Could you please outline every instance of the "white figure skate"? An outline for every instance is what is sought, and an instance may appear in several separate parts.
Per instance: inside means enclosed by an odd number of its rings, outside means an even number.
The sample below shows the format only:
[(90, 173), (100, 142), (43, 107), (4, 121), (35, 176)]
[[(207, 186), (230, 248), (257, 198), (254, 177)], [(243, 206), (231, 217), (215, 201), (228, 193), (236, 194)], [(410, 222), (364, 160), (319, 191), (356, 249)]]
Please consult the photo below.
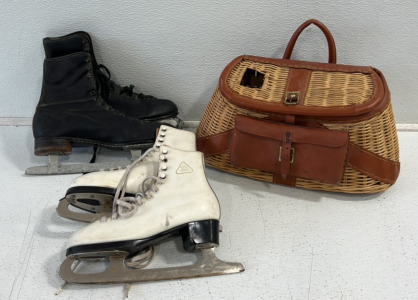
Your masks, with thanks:
[[(73, 234), (68, 243), (66, 253), (67, 257), (62, 264), (60, 270), (60, 275), (66, 283), (126, 283), (165, 280), (220, 275), (240, 272), (244, 271), (244, 266), (240, 263), (230, 263), (219, 260), (215, 254), (215, 248), (219, 243), (219, 230), (220, 208), (218, 200), (208, 184), (204, 171), (204, 161), (202, 153), (181, 151), (163, 145), (160, 150), (160, 162), (158, 176), (151, 176), (144, 181), (152, 181), (152, 184), (144, 194), (138, 194), (134, 197), (122, 197), (114, 202), (114, 213), (111, 218), (104, 217)], [(152, 257), (153, 247), (165, 239), (179, 234), (183, 241), (183, 246), (186, 251), (202, 250), (202, 259), (194, 265), (178, 267), (151, 269), (137, 269), (146, 267)], [(73, 263), (93, 260), (105, 260), (110, 262), (109, 266), (103, 273), (76, 273), (72, 267)]]
[[(60, 200), (57, 211), (60, 216), (77, 221), (92, 222), (99, 219), (104, 215), (110, 215), (112, 210), (113, 202), (118, 185), (123, 177), (125, 185), (120, 188), (126, 195), (132, 197), (139, 192), (143, 192), (141, 185), (144, 179), (150, 176), (157, 175), (159, 162), (159, 147), (164, 144), (179, 150), (192, 151), (196, 151), (196, 139), (194, 133), (165, 126), (161, 126), (156, 140), (153, 147), (146, 152), (126, 169), (113, 170), (109, 171), (92, 172), (78, 177), (71, 183), (69, 188), (66, 193), (65, 197)], [(69, 204), (90, 213), (77, 212), (69, 209)]]

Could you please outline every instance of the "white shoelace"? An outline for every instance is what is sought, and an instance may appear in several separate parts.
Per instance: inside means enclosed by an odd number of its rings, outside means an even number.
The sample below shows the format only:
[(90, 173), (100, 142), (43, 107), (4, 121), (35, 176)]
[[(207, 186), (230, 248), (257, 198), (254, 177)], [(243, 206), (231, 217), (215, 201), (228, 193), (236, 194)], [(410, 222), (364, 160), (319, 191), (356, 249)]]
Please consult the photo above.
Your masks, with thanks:
[(151, 262), (154, 255), (154, 246), (150, 246), (144, 250), (145, 252), (136, 255), (130, 258), (125, 260), (125, 266), (131, 268), (137, 269), (141, 269), (147, 267)]
[(115, 194), (114, 199), (112, 210), (112, 220), (116, 219), (119, 215), (122, 217), (128, 217), (134, 214), (138, 206), (143, 204), (142, 198), (143, 199), (145, 195), (144, 183), (148, 178), (142, 182), (142, 193), (138, 192), (134, 197), (130, 196), (125, 198), (126, 189), (128, 178), (131, 172), (135, 166), (139, 163), (143, 162), (145, 158), (150, 156), (151, 152), (159, 151), (154, 147), (149, 149), (129, 166), (126, 169), (124, 174), (121, 179), (119, 183)]
[[(148, 157), (151, 152), (159, 150), (153, 147), (149, 149), (139, 158), (130, 165), (126, 170), (117, 187), (114, 199), (111, 219), (114, 220), (119, 217), (124, 218), (128, 218), (135, 214), (139, 206), (143, 205), (146, 199), (149, 199), (153, 197), (154, 193), (158, 192), (157, 184), (162, 184), (161, 179), (165, 179), (165, 175), (160, 177), (154, 176), (150, 176), (144, 179), (142, 183), (142, 193), (138, 192), (135, 196), (125, 196), (126, 188), (129, 174), (135, 165), (143, 161), (145, 157)], [(140, 253), (125, 260), (126, 267), (140, 269), (147, 267), (151, 262), (154, 255), (154, 246), (149, 246)], [(151, 184), (147, 189), (147, 184), (149, 180), (153, 180)], [(106, 217), (102, 217), (101, 221), (103, 222), (107, 221)]]
[[(121, 198), (117, 199), (114, 199), (113, 210), (112, 215), (112, 219), (115, 219), (119, 217), (124, 218), (128, 218), (132, 216), (137, 210), (139, 206), (143, 205), (146, 199), (149, 199), (153, 197), (154, 193), (158, 192), (157, 184), (162, 184), (159, 178), (155, 176), (150, 176), (143, 180), (142, 185), (142, 193), (138, 192), (135, 196), (124, 196), (124, 191), (122, 189)], [(149, 180), (153, 181), (148, 188), (146, 186)]]

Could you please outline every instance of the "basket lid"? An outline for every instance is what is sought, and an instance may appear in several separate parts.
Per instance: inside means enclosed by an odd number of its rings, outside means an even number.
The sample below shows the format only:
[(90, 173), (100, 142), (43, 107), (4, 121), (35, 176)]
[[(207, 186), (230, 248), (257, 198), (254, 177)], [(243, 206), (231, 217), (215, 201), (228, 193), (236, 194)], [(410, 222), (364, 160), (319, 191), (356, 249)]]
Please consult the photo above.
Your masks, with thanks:
[(239, 107), (268, 114), (288, 114), (298, 116), (329, 117), (339, 117), (356, 116), (371, 112), (375, 108), (380, 107), (389, 101), (390, 97), (389, 91), (384, 78), (380, 71), (371, 67), (352, 66), (337, 64), (309, 62), (285, 59), (275, 59), (244, 55), (236, 58), (225, 68), (220, 77), (219, 85), (221, 93), (231, 103)]

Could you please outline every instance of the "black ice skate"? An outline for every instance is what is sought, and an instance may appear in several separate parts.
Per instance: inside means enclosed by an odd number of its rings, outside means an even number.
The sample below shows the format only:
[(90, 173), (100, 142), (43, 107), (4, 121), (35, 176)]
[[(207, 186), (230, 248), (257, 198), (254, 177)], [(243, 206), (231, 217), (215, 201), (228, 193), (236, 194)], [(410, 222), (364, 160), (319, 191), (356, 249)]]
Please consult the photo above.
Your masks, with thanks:
[[(47, 59), (56, 58), (80, 52), (90, 53), (92, 70), (101, 84), (101, 88), (107, 91), (104, 96), (104, 100), (113, 108), (125, 115), (135, 118), (148, 121), (169, 119), (174, 118), (178, 115), (178, 108), (171, 100), (159, 99), (153, 96), (133, 92), (134, 85), (122, 87), (110, 79), (110, 71), (103, 64), (98, 64), (94, 53), (92, 40), (89, 34), (83, 31), (79, 31), (61, 37), (45, 38), (43, 41), (45, 53)], [(173, 127), (179, 127), (178, 123)]]
[[(59, 38), (44, 38), (44, 45), (46, 56), (44, 63), (42, 93), (33, 120), (33, 132), (35, 140), (35, 155), (49, 155), (49, 166), (27, 168), (26, 174), (63, 174), (89, 172), (107, 169), (125, 167), (133, 161), (128, 160), (124, 161), (89, 164), (77, 164), (67, 165), (59, 163), (59, 155), (68, 155), (72, 153), (72, 147), (91, 145), (117, 149), (132, 150), (134, 160), (141, 152), (135, 150), (150, 148), (153, 144), (156, 132), (161, 124), (161, 119), (177, 116), (177, 108), (170, 100), (161, 100), (146, 96), (133, 93), (131, 89), (120, 88), (104, 74), (95, 59), (90, 38), (85, 32), (80, 32)], [(128, 111), (135, 117), (127, 116)], [(177, 122), (176, 126), (182, 125)]]

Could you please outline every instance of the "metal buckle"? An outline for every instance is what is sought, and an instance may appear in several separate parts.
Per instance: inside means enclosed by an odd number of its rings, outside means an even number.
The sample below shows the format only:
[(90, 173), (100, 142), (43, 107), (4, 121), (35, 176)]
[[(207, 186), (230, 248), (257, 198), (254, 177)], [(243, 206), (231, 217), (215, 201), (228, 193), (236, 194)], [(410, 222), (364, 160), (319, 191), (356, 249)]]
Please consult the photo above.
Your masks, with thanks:
[(297, 105), (299, 102), (300, 92), (298, 91), (294, 92), (287, 92), (284, 100), (284, 104), (287, 105)]
[[(290, 163), (294, 163), (295, 151), (295, 150), (292, 146), (291, 151)], [(280, 163), (282, 161), (281, 156), (282, 158), (282, 146), (280, 146), (279, 153), (279, 159), (278, 159)]]

